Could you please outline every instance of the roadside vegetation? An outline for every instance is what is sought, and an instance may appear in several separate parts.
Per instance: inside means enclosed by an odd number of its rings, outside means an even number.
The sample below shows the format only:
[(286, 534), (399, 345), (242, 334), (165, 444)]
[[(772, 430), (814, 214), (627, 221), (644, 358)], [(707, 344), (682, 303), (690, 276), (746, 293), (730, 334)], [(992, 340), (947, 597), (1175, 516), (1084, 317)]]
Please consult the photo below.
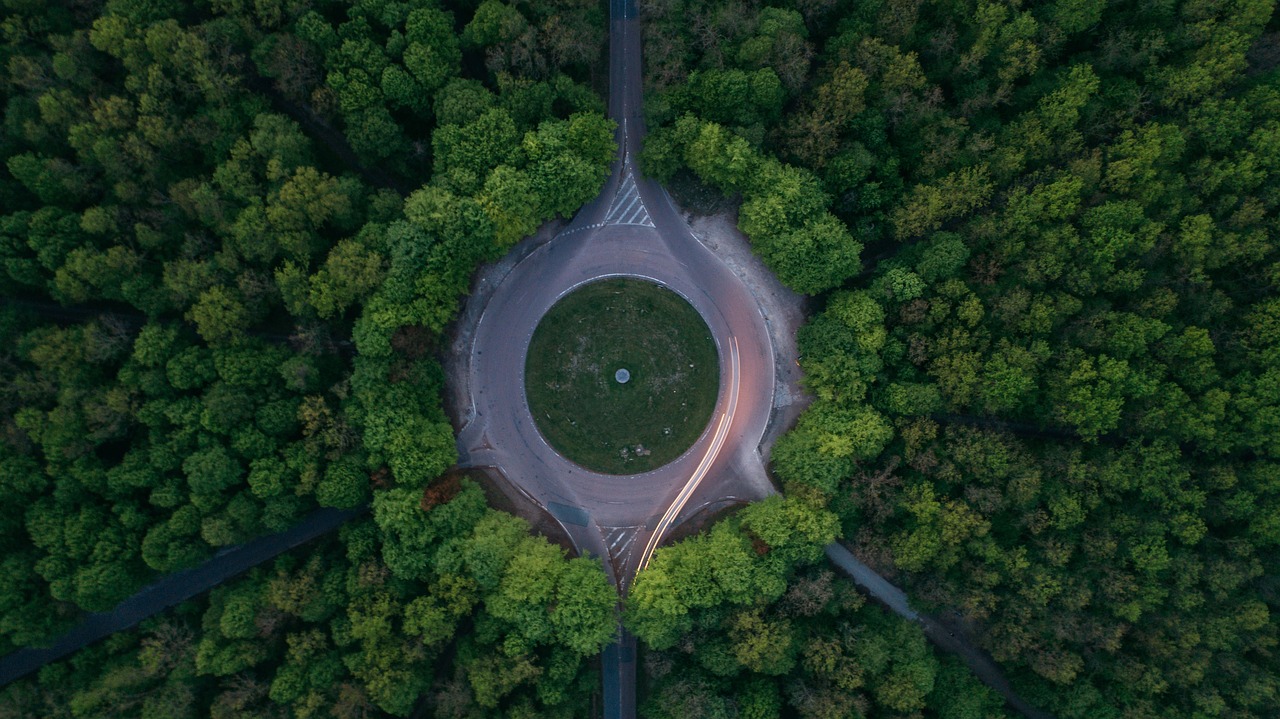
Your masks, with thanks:
[(775, 497), (749, 506), (712, 526), (706, 533), (658, 550), (650, 567), (639, 575), (627, 602), (627, 625), (643, 642), (641, 715), (650, 719), (806, 717), (937, 717), (947, 719), (995, 719), (1005, 716), (1000, 697), (986, 688), (956, 659), (936, 656), (918, 627), (869, 604), (848, 580), (837, 578), (826, 564), (822, 548), (838, 536), (838, 516), (820, 505), (821, 496), (801, 488), (785, 498)]
[(923, 609), (958, 609), (1024, 696), (1060, 717), (1269, 717), (1280, 712), (1277, 593), (1280, 498), (1280, 339), (1279, 154), (1280, 29), (1271, 0), (1226, 3), (833, 1), (829, 2), (672, 0), (643, 6), (650, 128), (644, 167), (660, 180), (692, 177), (738, 201), (738, 225), (781, 280), (817, 300), (798, 343), (813, 405), (774, 449), (771, 463), (787, 494), (817, 492), (857, 554), (904, 585)]
[[(870, 608), (816, 564), (835, 537), (904, 586), (923, 610), (957, 610), (1027, 698), (1063, 719), (1260, 718), (1280, 715), (1280, 292), (1280, 31), (1273, 0), (1190, 1), (660, 0), (643, 3), (650, 135), (643, 166), (658, 179), (701, 184), (736, 203), (739, 225), (765, 263), (817, 308), (798, 338), (812, 406), (770, 458), (787, 496), (751, 506), (699, 536), (659, 550), (628, 596), (625, 621), (646, 644), (644, 708), (655, 717), (1000, 717), (992, 696), (925, 646), (917, 630)], [(372, 506), (372, 517), (0, 692), (0, 716), (243, 717), (328, 716), (581, 717), (598, 682), (587, 662), (612, 635), (615, 600), (597, 559), (571, 559), (515, 518), (487, 508), (476, 486), (439, 479), (456, 458), (435, 352), (475, 269), (551, 218), (567, 216), (597, 192), (615, 150), (601, 100), (605, 5), (580, 1), (3, 0), (0, 58), (0, 653), (49, 639), (87, 609), (106, 609), (156, 575), (200, 562), (224, 546), (286, 526), (316, 506)]]
[[(560, 300), (545, 314), (532, 338), (527, 358), (525, 384), (530, 410), (542, 434), (559, 453), (588, 469), (611, 474), (636, 474), (665, 465), (687, 451), (706, 428), (718, 396), (719, 372), (717, 349), (706, 324), (696, 310), (677, 294), (645, 280), (611, 279), (585, 285)], [(621, 368), (630, 372), (627, 383), (616, 382), (615, 372)]]
[(452, 431), (441, 406), (440, 340), (477, 263), (494, 258), (549, 219), (567, 216), (598, 191), (613, 155), (612, 129), (596, 91), (604, 31), (601, 9), (580, 3), (328, 2), (14, 1), (0, 11), (0, 338), (0, 653), (46, 641), (87, 610), (106, 610), (156, 576), (208, 559), (221, 547), (284, 528), (315, 507), (373, 505), (373, 519), (345, 532), (343, 543), (260, 570), (130, 637), (114, 639), (4, 694), (0, 714), (22, 716), (312, 716), (338, 706), (342, 716), (404, 715), (440, 681), (457, 683), (447, 716), (578, 714), (586, 690), (585, 663), (609, 636), (615, 602), (598, 561), (569, 560), (513, 518), (487, 511), (473, 489), (441, 486), (438, 479), (456, 460)]
[(596, 562), (585, 559), (564, 560), (564, 550), (530, 534), (523, 520), (487, 508), (477, 485), (447, 480), (414, 539), (424, 567), (416, 572), (388, 569), (392, 545), (381, 538), (378, 525), (366, 518), (345, 525), (336, 537), (291, 553), (170, 612), (148, 620), (136, 630), (115, 635), (0, 691), (0, 716), (69, 719), (75, 717), (261, 719), (269, 717), (403, 717), (420, 707), (435, 717), (585, 717), (601, 679), (589, 660), (614, 633), (613, 606), (617, 595)]

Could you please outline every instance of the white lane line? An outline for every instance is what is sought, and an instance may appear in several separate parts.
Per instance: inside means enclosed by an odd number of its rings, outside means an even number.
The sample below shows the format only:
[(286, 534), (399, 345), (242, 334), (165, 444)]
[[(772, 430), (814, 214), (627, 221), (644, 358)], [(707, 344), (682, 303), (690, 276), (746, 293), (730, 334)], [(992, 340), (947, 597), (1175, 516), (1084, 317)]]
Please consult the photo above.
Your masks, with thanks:
[[(615, 220), (629, 214), (635, 206), (636, 204), (640, 202), (640, 197), (636, 194), (625, 207), (622, 207), (620, 202), (615, 212), (611, 214), (609, 219)], [(641, 206), (639, 211), (643, 211), (643, 206)]]

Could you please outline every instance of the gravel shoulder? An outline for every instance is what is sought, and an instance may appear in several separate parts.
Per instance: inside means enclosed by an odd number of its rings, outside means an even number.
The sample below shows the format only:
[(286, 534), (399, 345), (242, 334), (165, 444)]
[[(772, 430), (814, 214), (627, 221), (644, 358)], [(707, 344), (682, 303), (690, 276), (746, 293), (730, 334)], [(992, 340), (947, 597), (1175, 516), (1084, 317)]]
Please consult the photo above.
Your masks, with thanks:
[(711, 215), (697, 215), (684, 211), (684, 217), (697, 239), (720, 258), (746, 285), (759, 304), (768, 330), (775, 357), (775, 385), (772, 409), (768, 425), (759, 447), (761, 457), (767, 459), (774, 443), (780, 435), (792, 427), (799, 416), (812, 400), (800, 385), (802, 373), (798, 363), (796, 333), (807, 317), (808, 299), (786, 287), (751, 250), (749, 240), (737, 227), (737, 208), (723, 210)]

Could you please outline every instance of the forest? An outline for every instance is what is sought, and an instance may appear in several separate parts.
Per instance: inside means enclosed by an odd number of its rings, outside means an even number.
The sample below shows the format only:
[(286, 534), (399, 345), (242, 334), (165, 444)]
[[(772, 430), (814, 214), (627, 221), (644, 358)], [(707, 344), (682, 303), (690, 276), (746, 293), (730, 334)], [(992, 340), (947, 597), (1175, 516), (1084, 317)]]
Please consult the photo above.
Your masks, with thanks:
[(624, 622), (643, 643), (640, 716), (655, 719), (730, 719), (878, 717), (927, 717), (941, 719), (1006, 719), (1002, 698), (979, 682), (958, 659), (932, 651), (919, 627), (868, 603), (849, 580), (836, 577), (824, 563), (823, 548), (840, 533), (840, 517), (822, 506), (819, 492), (801, 487), (795, 493), (754, 503), (715, 523), (708, 531), (657, 550), (653, 563), (639, 574), (625, 605)]
[(1280, 566), (1280, 246), (1280, 73), (1280, 24), (1270, 0), (1224, 2), (829, 0), (661, 0), (646, 5), (647, 170), (660, 179), (728, 196), (755, 250), (789, 287), (811, 296), (812, 315), (797, 337), (807, 386), (816, 400), (771, 454), (772, 469), (788, 494), (817, 493), (857, 555), (905, 587), (919, 608), (952, 613), (1008, 671), (1021, 695), (1061, 718), (1270, 717), (1280, 712)]
[(490, 508), (477, 484), (445, 473), (456, 461), (452, 430), (441, 404), (440, 342), (478, 263), (494, 259), (549, 219), (570, 216), (604, 181), (615, 147), (599, 90), (605, 15), (589, 3), (281, 2), (119, 0), (46, 3), (6, 0), (1, 11), (4, 121), (0, 157), (0, 480), (6, 500), (0, 511), (0, 653), (48, 641), (86, 612), (106, 610), (159, 575), (194, 565), (230, 545), (291, 526), (315, 507), (372, 507), (371, 514), (315, 548), (294, 552), (126, 634), (116, 636), (3, 691), (0, 714), (7, 717), (405, 716), (427, 696), (443, 716), (578, 716), (600, 681), (590, 660), (614, 634), (616, 596), (597, 560), (573, 559), (516, 518)]
[[(813, 311), (797, 340), (812, 406), (774, 448), (770, 468), (787, 496), (742, 508), (699, 535), (660, 549), (627, 598), (622, 621), (641, 639), (641, 716), (678, 718), (1005, 717), (1001, 702), (956, 660), (932, 651), (918, 628), (879, 609), (823, 564), (821, 548), (837, 538), (908, 591), (920, 610), (950, 614), (998, 660), (1022, 695), (1062, 719), (1266, 718), (1280, 714), (1280, 249), (1280, 26), (1272, 0), (1193, 1), (659, 0), (644, 3), (647, 174), (726, 197), (757, 254)], [(194, 0), (0, 0), (0, 159), (0, 578), (0, 654), (47, 641), (88, 611), (106, 610), (155, 578), (296, 522), (317, 506), (372, 508), (338, 532), (0, 690), (0, 717), (582, 717), (598, 712), (598, 654), (616, 631), (616, 595), (597, 560), (575, 557), (488, 503), (479, 484), (456, 473), (453, 431), (442, 405), (444, 335), (477, 266), (595, 196), (614, 156), (613, 124), (604, 117), (606, 6), (582, 0)]]

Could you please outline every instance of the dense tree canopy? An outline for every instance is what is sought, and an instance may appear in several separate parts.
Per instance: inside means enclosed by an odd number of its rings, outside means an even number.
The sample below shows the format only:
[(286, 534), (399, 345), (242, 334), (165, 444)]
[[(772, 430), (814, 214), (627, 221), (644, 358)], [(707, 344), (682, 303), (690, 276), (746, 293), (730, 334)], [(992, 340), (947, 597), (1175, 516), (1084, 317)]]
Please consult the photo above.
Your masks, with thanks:
[(714, 525), (707, 533), (658, 550), (649, 569), (640, 574), (626, 606), (629, 625), (647, 647), (641, 663), (649, 690), (639, 714), (656, 719), (705, 717), (753, 719), (904, 716), (991, 719), (1004, 716), (999, 699), (954, 659), (941, 660), (930, 650), (920, 628), (866, 603), (851, 583), (814, 564), (822, 558), (822, 547), (836, 535), (836, 516), (795, 496), (766, 500)]
[[(0, 652), (46, 641), (85, 610), (106, 610), (157, 575), (197, 564), (225, 546), (289, 527), (317, 505), (351, 508), (373, 502), (375, 521), (350, 528), (342, 544), (284, 559), (128, 637), (116, 638), (6, 695), (3, 713), (54, 716), (218, 716), (407, 715), (424, 695), (441, 695), (441, 716), (579, 713), (592, 682), (585, 662), (613, 632), (615, 600), (598, 560), (570, 559), (514, 518), (488, 510), (478, 488), (439, 482), (456, 460), (452, 431), (441, 408), (440, 338), (475, 270), (550, 219), (569, 215), (598, 191), (613, 155), (612, 127), (594, 90), (605, 25), (599, 8), (573, 1), (540, 3), (400, 1), (196, 2), (108, 0), (70, 3), (7, 2), (0, 14), (0, 299), (0, 486), (8, 499), (0, 513)], [(436, 667), (445, 652), (460, 658)]]
[(648, 109), (655, 132), (645, 160), (659, 178), (688, 174), (741, 200), (737, 221), (765, 261), (796, 291), (821, 295), (798, 340), (813, 405), (773, 450), (773, 469), (787, 485), (823, 492), (862, 557), (901, 580), (923, 607), (959, 609), (1027, 696), (1062, 717), (1265, 717), (1280, 712), (1276, 587), (1277, 495), (1276, 288), (1280, 288), (1275, 147), (1280, 96), (1274, 3), (986, 2), (673, 2), (646, 4)]
[[(956, 666), (933, 657), (914, 628), (875, 611), (814, 565), (821, 546), (839, 535), (928, 609), (956, 609), (1025, 695), (1062, 718), (1267, 717), (1280, 713), (1277, 557), (1280, 540), (1280, 164), (1280, 46), (1274, 2), (807, 0), (666, 0), (644, 3), (649, 136), (643, 166), (659, 179), (692, 178), (738, 201), (737, 219), (759, 256), (816, 310), (797, 338), (813, 405), (776, 445), (770, 461), (788, 496), (751, 506), (697, 538), (660, 550), (627, 599), (626, 622), (646, 644), (647, 712), (654, 717), (1000, 716), (994, 700)], [(595, 680), (587, 660), (612, 636), (615, 598), (597, 560), (575, 559), (487, 505), (473, 483), (438, 479), (456, 460), (436, 352), (474, 269), (555, 216), (568, 216), (599, 189), (615, 147), (598, 95), (606, 11), (600, 3), (425, 0), (10, 3), (0, 17), (0, 337), (0, 651), (44, 641), (86, 609), (106, 609), (157, 574), (193, 565), (225, 546), (290, 525), (312, 507), (372, 505), (372, 515), (315, 551), (300, 551), (0, 693), (0, 710), (20, 716), (405, 716), (423, 703), (437, 717), (584, 715)]]
[(563, 549), (531, 534), (523, 521), (487, 508), (478, 486), (453, 479), (453, 498), (426, 511), (419, 497), (405, 513), (431, 527), (432, 537), (418, 546), (433, 569), (411, 578), (382, 560), (399, 540), (380, 509), (377, 523), (365, 520), (344, 527), (338, 539), (284, 556), (169, 613), (148, 620), (139, 630), (117, 635), (0, 692), (0, 715), (50, 717), (364, 717), (407, 716), (416, 706), (431, 706), (438, 717), (582, 716), (599, 678), (586, 662), (613, 636), (615, 595), (598, 564), (585, 559), (565, 560)]

